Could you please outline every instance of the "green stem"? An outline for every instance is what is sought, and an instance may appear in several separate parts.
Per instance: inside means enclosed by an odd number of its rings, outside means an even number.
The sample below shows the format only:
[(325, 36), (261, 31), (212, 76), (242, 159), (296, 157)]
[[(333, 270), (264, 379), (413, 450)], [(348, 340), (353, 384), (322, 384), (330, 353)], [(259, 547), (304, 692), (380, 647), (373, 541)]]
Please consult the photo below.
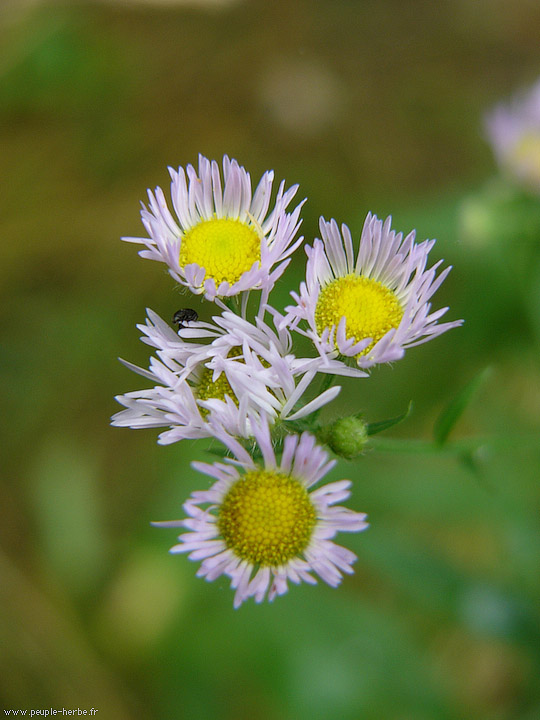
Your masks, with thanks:
[(507, 435), (503, 436), (462, 438), (442, 445), (431, 440), (407, 439), (379, 437), (370, 436), (369, 444), (374, 450), (382, 452), (406, 454), (459, 455), (463, 453), (472, 452), (479, 448), (484, 447), (496, 451), (502, 451), (519, 447), (536, 446), (538, 439), (536, 435)]
[(383, 437), (376, 437), (370, 436), (368, 445), (376, 451), (383, 452), (405, 454), (448, 454), (453, 455), (466, 449), (472, 449), (470, 445), (476, 446), (478, 439), (474, 444), (470, 443), (468, 448), (463, 444), (458, 447), (454, 443), (444, 446), (439, 445), (428, 440), (387, 438)]
[(229, 297), (225, 297), (224, 296), (223, 301), (228, 308), (232, 312), (236, 314), (238, 314), (238, 296), (231, 296)]
[[(320, 386), (319, 390), (318, 395), (320, 395), (332, 386), (336, 379), (336, 375), (328, 373), (325, 373)], [(314, 423), (317, 419), (322, 409), (322, 407), (317, 410), (310, 416)]]

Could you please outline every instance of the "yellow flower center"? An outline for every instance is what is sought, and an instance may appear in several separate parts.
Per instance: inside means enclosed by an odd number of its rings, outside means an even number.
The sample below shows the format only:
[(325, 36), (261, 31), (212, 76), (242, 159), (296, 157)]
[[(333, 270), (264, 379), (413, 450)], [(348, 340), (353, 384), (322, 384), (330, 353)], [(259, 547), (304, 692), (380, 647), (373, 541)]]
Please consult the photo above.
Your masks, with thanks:
[[(195, 390), (196, 397), (200, 400), (206, 400), (213, 399), (224, 400), (227, 394), (235, 403), (238, 407), (239, 402), (228, 380), (225, 372), (222, 372), (214, 382), (213, 377), (213, 370), (207, 367), (204, 367)], [(240, 347), (234, 347), (228, 352), (228, 357), (235, 357), (241, 355), (242, 351)], [(206, 418), (209, 412), (208, 408), (198, 407), (202, 416)]]
[[(224, 400), (227, 394), (234, 402), (238, 406), (238, 400), (226, 376), (225, 372), (221, 372), (218, 378), (214, 381), (212, 380), (213, 374), (213, 369), (205, 368), (202, 373), (199, 383), (196, 389), (196, 399), (205, 401), (212, 399)], [(199, 410), (204, 419), (209, 414), (209, 409), (199, 406)]]
[(316, 511), (304, 486), (296, 479), (288, 475), (262, 469), (256, 469), (247, 473), (233, 484), (225, 497), (219, 510), (218, 527), (228, 548), (232, 549), (239, 557), (256, 565), (267, 566), (278, 566), (286, 563), (303, 552), (309, 543), (316, 521)]
[(526, 168), (529, 180), (540, 181), (540, 133), (529, 132), (523, 134), (513, 148), (510, 160), (510, 165), (517, 165), (522, 168)]
[(403, 310), (394, 292), (376, 280), (352, 273), (334, 280), (321, 289), (315, 311), (315, 321), (317, 330), (320, 335), (326, 328), (337, 327), (342, 317), (346, 317), (346, 338), (354, 338), (359, 341), (370, 336), (374, 341), (358, 355), (367, 354), (372, 348), (390, 329), (398, 327), (403, 315)]
[(260, 238), (255, 228), (235, 219), (219, 218), (202, 221), (189, 230), (182, 239), (179, 262), (182, 268), (191, 263), (196, 263), (206, 271), (205, 278), (213, 278), (218, 286), (221, 282), (226, 281), (232, 284), (238, 281), (243, 273), (249, 270), (255, 262), (260, 261)]

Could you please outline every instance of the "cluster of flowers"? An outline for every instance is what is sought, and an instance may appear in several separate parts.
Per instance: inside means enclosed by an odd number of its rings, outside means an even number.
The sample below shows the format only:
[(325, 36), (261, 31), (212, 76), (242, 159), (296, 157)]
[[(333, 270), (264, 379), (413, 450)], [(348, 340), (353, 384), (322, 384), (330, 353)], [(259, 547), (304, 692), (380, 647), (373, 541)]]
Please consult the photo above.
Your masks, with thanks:
[[(251, 596), (258, 602), (287, 592), (287, 581), (315, 583), (314, 573), (333, 587), (338, 585), (344, 573), (351, 573), (355, 554), (332, 541), (338, 532), (360, 532), (367, 527), (366, 516), (337, 504), (349, 497), (350, 480), (343, 480), (315, 487), (335, 464), (314, 431), (319, 410), (338, 395), (340, 387), (331, 385), (336, 376), (366, 377), (368, 367), (402, 358), (405, 349), (429, 340), (462, 322), (438, 323), (447, 308), (431, 312), (430, 299), (451, 268), (436, 274), (439, 263), (426, 270), (428, 255), (435, 241), (416, 243), (414, 231), (405, 237), (391, 229), (390, 217), (384, 222), (368, 213), (355, 259), (350, 229), (320, 218), (320, 238), (307, 248), (306, 278), (282, 315), (269, 302), (269, 294), (304, 238), (298, 236), (302, 203), (287, 211), (299, 187), (286, 188), (282, 181), (271, 207), (273, 172), (266, 172), (253, 192), (249, 173), (234, 160), (223, 158), (223, 167), (200, 156), (198, 171), (192, 165), (171, 172), (172, 215), (161, 188), (149, 193), (149, 206), (140, 213), (149, 238), (123, 238), (145, 246), (140, 255), (166, 264), (172, 277), (188, 290), (214, 303), (217, 311), (211, 322), (203, 322), (189, 309), (177, 313), (180, 329), (174, 330), (150, 309), (141, 340), (157, 349), (148, 370), (124, 363), (153, 383), (154, 387), (116, 397), (125, 408), (113, 417), (114, 426), (167, 428), (157, 440), (164, 445), (187, 438), (212, 437), (224, 446), (223, 461), (193, 465), (215, 481), (208, 490), (194, 491), (183, 507), (187, 517), (158, 525), (185, 529), (171, 553), (184, 553), (201, 564), (197, 574), (210, 581), (227, 575), (235, 592), (235, 608)], [(313, 358), (296, 357), (292, 350), (292, 332), (302, 333), (314, 343)], [(318, 391), (311, 390), (316, 375), (323, 379)]]

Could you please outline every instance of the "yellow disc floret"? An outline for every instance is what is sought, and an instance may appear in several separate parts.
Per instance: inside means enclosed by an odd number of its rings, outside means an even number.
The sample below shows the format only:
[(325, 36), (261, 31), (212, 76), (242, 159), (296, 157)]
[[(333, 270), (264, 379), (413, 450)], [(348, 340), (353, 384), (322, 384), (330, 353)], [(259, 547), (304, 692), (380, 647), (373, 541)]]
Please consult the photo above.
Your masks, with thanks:
[(286, 563), (306, 549), (316, 522), (316, 511), (304, 486), (296, 478), (274, 471), (256, 469), (247, 473), (232, 485), (225, 497), (219, 510), (218, 527), (228, 548), (232, 549), (239, 557), (259, 566), (278, 566)]
[(255, 262), (260, 261), (260, 237), (255, 228), (236, 219), (220, 218), (215, 218), (202, 221), (189, 230), (182, 238), (179, 262), (182, 267), (195, 262), (206, 271), (205, 278), (213, 278), (218, 286), (221, 282), (226, 281), (232, 284), (238, 281), (243, 273), (249, 270)]
[[(227, 378), (225, 372), (222, 372), (217, 379), (213, 382), (213, 370), (209, 368), (205, 368), (201, 374), (199, 383), (196, 389), (196, 396), (198, 400), (208, 400), (213, 399), (224, 400), (227, 394), (235, 403), (238, 407), (238, 400)], [(209, 412), (208, 408), (199, 407), (199, 411), (203, 417), (207, 416)]]
[[(213, 370), (205, 366), (200, 375), (195, 391), (196, 399), (203, 400), (208, 400), (213, 399), (224, 400), (227, 394), (234, 402), (238, 406), (238, 400), (223, 370), (214, 382), (213, 377)], [(241, 355), (242, 351), (240, 347), (232, 347), (228, 354), (228, 357), (237, 357)], [(206, 418), (209, 412), (207, 408), (199, 407), (200, 414)]]
[(322, 334), (325, 328), (337, 327), (342, 317), (346, 317), (346, 338), (354, 338), (358, 341), (371, 337), (373, 341), (360, 355), (368, 353), (372, 348), (390, 329), (398, 327), (403, 315), (403, 310), (394, 292), (376, 280), (352, 273), (337, 279), (323, 287), (320, 292), (315, 311), (315, 322), (318, 333)]

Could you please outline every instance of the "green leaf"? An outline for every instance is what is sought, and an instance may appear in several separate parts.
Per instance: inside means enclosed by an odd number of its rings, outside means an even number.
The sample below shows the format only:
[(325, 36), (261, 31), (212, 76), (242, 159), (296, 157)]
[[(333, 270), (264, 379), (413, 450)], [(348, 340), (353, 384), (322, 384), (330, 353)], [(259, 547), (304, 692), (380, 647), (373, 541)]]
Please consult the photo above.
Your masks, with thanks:
[(398, 424), (404, 420), (409, 416), (412, 411), (413, 406), (413, 402), (410, 400), (407, 410), (403, 413), (396, 417), (372, 423), (367, 423), (367, 434), (370, 436), (376, 434), (385, 430), (393, 426)]
[(482, 468), (478, 459), (474, 452), (475, 451), (463, 451), (459, 457), (463, 466), (475, 476), (479, 480), (483, 480)]
[(475, 393), (487, 378), (491, 372), (491, 368), (487, 367), (475, 376), (463, 389), (457, 396), (452, 399), (436, 420), (434, 426), (434, 440), (439, 445), (444, 445), (450, 433), (461, 416), (471, 401)]

